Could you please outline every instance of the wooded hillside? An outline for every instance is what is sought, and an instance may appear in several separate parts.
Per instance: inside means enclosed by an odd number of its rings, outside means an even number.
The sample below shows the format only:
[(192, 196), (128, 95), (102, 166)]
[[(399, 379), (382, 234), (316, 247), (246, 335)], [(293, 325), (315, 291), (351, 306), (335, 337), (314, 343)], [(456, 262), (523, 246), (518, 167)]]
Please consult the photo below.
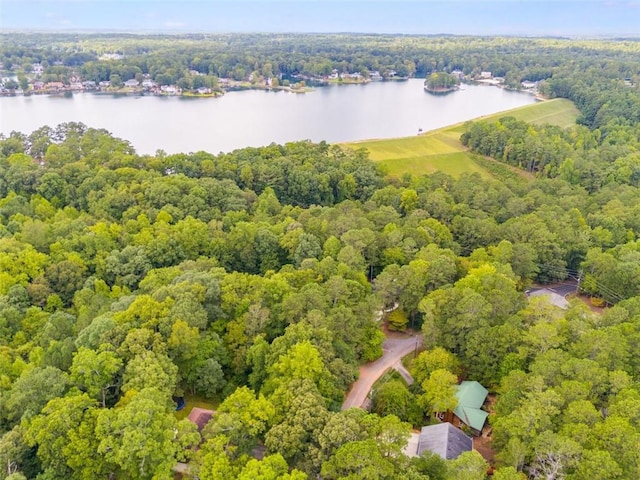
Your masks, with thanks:
[[(640, 474), (640, 355), (640, 128), (638, 88), (613, 79), (614, 74), (637, 75), (640, 62), (630, 62), (636, 44), (603, 42), (588, 55), (582, 42), (574, 43), (574, 66), (538, 71), (550, 95), (572, 99), (581, 111), (580, 125), (567, 128), (528, 125), (514, 119), (468, 125), (462, 139), (472, 150), (533, 173), (534, 180), (503, 174), (500, 180), (465, 174), (456, 179), (442, 173), (388, 179), (364, 151), (303, 142), (226, 152), (139, 156), (126, 141), (81, 124), (70, 123), (0, 138), (0, 479), (170, 478), (176, 462), (187, 462), (198, 479), (317, 479), (484, 479), (489, 466), (476, 451), (448, 461), (432, 454), (410, 459), (402, 453), (411, 427), (435, 421), (435, 413), (451, 407), (453, 386), (462, 379), (479, 381), (498, 396), (491, 416), (496, 478), (636, 479)], [(377, 311), (397, 303), (401, 309), (392, 326), (423, 331), (426, 350), (410, 363), (415, 384), (378, 391), (374, 413), (339, 407), (361, 364), (380, 357), (384, 338)], [(598, 314), (577, 299), (565, 311), (523, 293), (534, 283), (558, 282), (577, 275), (585, 292), (610, 304)], [(207, 401), (217, 412), (201, 433), (194, 424), (176, 417), (177, 396)], [(482, 51), (509, 66), (519, 65), (510, 49), (530, 41), (491, 39)], [(459, 56), (474, 62), (477, 39)], [(619, 52), (611, 65), (601, 65), (609, 49)], [(574, 77), (580, 65), (589, 66), (582, 84)], [(257, 445), (265, 448), (263, 460), (252, 458)]]

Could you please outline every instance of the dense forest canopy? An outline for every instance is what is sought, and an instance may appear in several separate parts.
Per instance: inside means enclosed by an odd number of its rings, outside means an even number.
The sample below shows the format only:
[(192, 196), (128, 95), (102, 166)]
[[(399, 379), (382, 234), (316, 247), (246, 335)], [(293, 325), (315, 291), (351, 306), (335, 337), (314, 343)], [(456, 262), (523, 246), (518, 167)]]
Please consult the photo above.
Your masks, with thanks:
[(160, 84), (177, 84), (182, 78), (185, 82), (202, 81), (204, 77), (199, 75), (242, 80), (253, 74), (267, 77), (301, 75), (317, 76), (328, 75), (333, 71), (368, 74), (375, 71), (387, 75), (426, 77), (433, 72), (459, 70), (470, 76), (487, 70), (497, 77), (504, 77), (507, 85), (517, 88), (523, 80), (536, 81), (548, 79), (559, 73), (564, 80), (568, 72), (580, 73), (580, 82), (589, 83), (597, 77), (619, 80), (638, 77), (637, 60), (640, 53), (640, 43), (636, 40), (572, 40), (560, 38), (537, 38), (435, 36), (342, 34), (198, 34), (191, 35), (33, 34), (0, 33), (0, 63), (6, 70), (14, 66), (28, 74), (37, 62), (44, 67), (45, 81), (64, 81), (74, 72), (81, 73), (86, 80), (107, 81), (114, 75), (124, 81), (146, 73)]
[[(306, 142), (243, 149), (224, 154), (138, 155), (127, 141), (82, 124), (70, 123), (0, 137), (0, 479), (169, 478), (176, 462), (189, 462), (191, 475), (203, 479), (484, 479), (489, 465), (474, 451), (447, 462), (434, 454), (410, 459), (402, 453), (411, 427), (432, 422), (436, 413), (452, 406), (452, 389), (459, 379), (478, 380), (498, 396), (490, 419), (496, 456), (494, 478), (637, 479), (640, 473), (640, 190), (639, 45), (635, 41), (314, 35), (123, 36), (25, 35), (2, 36), (3, 65), (43, 62), (51, 75), (67, 75), (74, 69), (107, 68), (107, 73), (164, 72), (198, 68), (222, 77), (235, 68), (290, 73), (326, 68), (397, 70), (416, 75), (443, 70), (490, 70), (509, 79), (540, 81), (543, 93), (573, 100), (581, 111), (580, 124), (568, 129), (526, 124), (507, 117), (495, 123), (471, 122), (461, 138), (472, 150), (533, 174), (521, 176), (498, 164), (494, 180), (466, 174), (456, 179), (443, 174), (390, 178), (366, 157), (368, 152)], [(426, 348), (410, 364), (414, 386), (394, 380), (375, 391), (372, 414), (359, 409), (339, 410), (361, 364), (380, 357), (384, 338), (376, 312), (393, 304), (400, 307), (389, 321), (395, 329), (422, 328)], [(565, 311), (523, 293), (532, 283), (559, 281), (578, 274), (584, 291), (613, 305), (597, 314), (577, 299)], [(215, 403), (216, 414), (203, 430), (175, 415), (175, 396)], [(125, 54), (121, 60), (96, 60), (105, 51)], [(252, 457), (257, 445), (266, 449), (262, 461)]]

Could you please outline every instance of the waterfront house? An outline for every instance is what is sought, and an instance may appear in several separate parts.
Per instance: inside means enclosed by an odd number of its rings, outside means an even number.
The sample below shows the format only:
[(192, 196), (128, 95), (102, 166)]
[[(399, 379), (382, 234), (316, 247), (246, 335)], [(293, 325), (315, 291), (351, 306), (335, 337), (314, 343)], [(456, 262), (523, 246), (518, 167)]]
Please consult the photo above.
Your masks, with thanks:
[(171, 95), (175, 95), (180, 93), (180, 89), (174, 85), (162, 85), (160, 88), (161, 92), (165, 94)]
[(139, 86), (139, 82), (135, 79), (130, 79), (126, 81), (125, 80), (124, 85), (125, 87), (129, 87), (134, 88)]
[(63, 82), (48, 82), (46, 85), (46, 89), (49, 90), (54, 91), (58, 91), (62, 90), (66, 87), (65, 86)]

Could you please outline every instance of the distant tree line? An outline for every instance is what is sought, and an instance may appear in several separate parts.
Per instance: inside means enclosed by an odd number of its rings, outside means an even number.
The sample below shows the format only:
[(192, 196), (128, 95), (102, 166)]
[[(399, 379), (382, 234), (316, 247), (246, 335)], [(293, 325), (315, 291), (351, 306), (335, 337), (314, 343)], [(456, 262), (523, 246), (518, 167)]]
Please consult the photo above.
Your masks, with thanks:
[[(518, 89), (521, 81), (554, 80), (551, 87), (554, 95), (568, 98), (575, 81), (566, 78), (572, 71), (579, 82), (592, 87), (592, 78), (604, 76), (612, 80), (638, 79), (637, 58), (640, 51), (640, 43), (632, 40), (572, 40), (557, 38), (534, 39), (473, 37), (445, 37), (324, 34), (204, 34), (196, 35), (28, 34), (11, 33), (0, 35), (0, 64), (7, 70), (15, 66), (22, 72), (31, 73), (33, 63), (40, 63), (44, 68), (44, 81), (67, 81), (75, 72), (86, 80), (109, 81), (115, 74), (122, 82), (146, 74), (160, 84), (180, 84), (193, 88), (214, 86), (218, 78), (245, 80), (252, 76), (274, 77), (298, 75), (315, 76), (329, 76), (334, 69), (340, 72), (359, 72), (366, 76), (375, 71), (384, 76), (392, 74), (401, 77), (426, 77), (435, 72), (459, 70), (470, 76), (488, 70), (495, 76), (504, 77), (507, 86)], [(100, 59), (105, 54), (118, 54), (116, 58)]]

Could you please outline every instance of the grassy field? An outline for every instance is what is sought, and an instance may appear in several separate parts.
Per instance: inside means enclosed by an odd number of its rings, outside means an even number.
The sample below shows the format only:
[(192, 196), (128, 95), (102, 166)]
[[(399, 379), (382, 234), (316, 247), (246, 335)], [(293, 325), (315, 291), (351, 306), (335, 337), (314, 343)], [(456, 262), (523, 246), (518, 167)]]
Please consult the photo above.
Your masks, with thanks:
[(575, 106), (570, 100), (564, 99), (554, 99), (552, 100), (537, 103), (480, 118), (494, 121), (506, 116), (512, 116), (516, 119), (536, 124), (541, 124), (545, 123), (557, 125), (564, 128), (574, 125), (579, 112)]
[(186, 404), (185, 408), (179, 411), (175, 412), (175, 415), (178, 420), (181, 420), (187, 417), (191, 411), (192, 407), (198, 407), (211, 410), (215, 410), (217, 404), (210, 400), (203, 397), (194, 395), (186, 394), (185, 397)]
[[(474, 162), (464, 146), (460, 143), (459, 138), (464, 130), (464, 124), (461, 123), (416, 136), (400, 138), (349, 143), (344, 146), (359, 148), (367, 148), (371, 159), (385, 167), (389, 175), (398, 177), (405, 173), (410, 173), (416, 175), (438, 171), (457, 177), (463, 172), (478, 173), (484, 178), (493, 178), (492, 174), (486, 169)], [(511, 116), (530, 123), (548, 123), (566, 127), (574, 125), (578, 112), (572, 102), (564, 99), (554, 99), (475, 119), (482, 121), (494, 121), (506, 116)]]

